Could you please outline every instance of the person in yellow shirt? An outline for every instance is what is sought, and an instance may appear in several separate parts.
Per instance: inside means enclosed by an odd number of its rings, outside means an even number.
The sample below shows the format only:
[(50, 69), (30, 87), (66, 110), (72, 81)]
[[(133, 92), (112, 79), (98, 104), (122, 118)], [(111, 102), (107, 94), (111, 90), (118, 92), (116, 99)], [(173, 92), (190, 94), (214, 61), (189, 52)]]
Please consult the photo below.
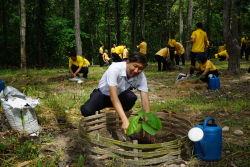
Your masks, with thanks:
[(215, 58), (221, 58), (217, 61), (219, 62), (223, 61), (230, 58), (229, 57), (227, 50), (223, 50), (225, 51), (220, 52), (217, 54), (215, 54)]
[(146, 57), (147, 51), (147, 44), (144, 39), (145, 38), (141, 38), (141, 42), (138, 46), (137, 44), (137, 48), (140, 48), (139, 52), (144, 54)]
[(247, 46), (247, 44), (248, 36), (247, 38), (246, 36), (242, 38), (241, 41), (241, 60), (243, 56), (243, 52), (244, 52), (246, 60), (249, 61), (247, 59), (249, 58), (246, 57), (247, 53), (247, 48), (246, 50)]
[(83, 73), (83, 77), (86, 78), (87, 78), (88, 72), (88, 66), (90, 66), (90, 64), (88, 60), (83, 56), (77, 56), (75, 52), (71, 52), (70, 54), (69, 65), (69, 69), (71, 77), (74, 77), (79, 76), (79, 73)]
[[(204, 53), (198, 53), (196, 58), (194, 59), (197, 60), (198, 64), (198, 68), (196, 68), (192, 65), (190, 65), (191, 69), (198, 71), (200, 71), (195, 75), (203, 82), (205, 82), (209, 84), (209, 79), (208, 75), (211, 74), (216, 75), (218, 78), (219, 74), (217, 69), (210, 60), (207, 60), (207, 58)], [(203, 78), (201, 77), (205, 76), (205, 78)]]
[[(185, 42), (188, 44), (189, 43), (193, 43), (191, 52), (190, 57), (191, 55), (191, 65), (195, 67), (196, 60), (195, 59), (198, 53), (204, 53), (206, 50), (207, 44), (207, 40), (208, 40), (206, 32), (205, 33), (202, 29), (202, 22), (201, 24), (200, 22), (196, 24), (196, 31), (193, 32), (191, 36), (191, 40)], [(190, 76), (193, 77), (194, 77), (194, 71), (192, 68), (190, 71)]]
[(219, 46), (218, 51), (218, 53), (223, 51), (228, 49), (226, 49), (226, 44), (223, 45)]
[(108, 51), (109, 50), (105, 49), (105, 53), (103, 55), (104, 66), (108, 66), (109, 65), (109, 61), (112, 59), (108, 57)]
[(99, 50), (99, 57), (100, 67), (102, 67), (104, 65), (103, 58), (102, 59), (103, 55), (103, 52), (104, 44), (101, 44)]
[(170, 40), (168, 41), (168, 45), (170, 53), (170, 59), (172, 63), (174, 59), (174, 55), (176, 44), (175, 35), (173, 34), (172, 33)]
[(184, 54), (185, 50), (183, 46), (178, 42), (177, 41), (175, 46), (176, 52), (175, 57), (176, 65), (179, 65), (179, 59), (181, 56), (182, 61), (182, 65), (185, 65), (185, 61)]
[(127, 49), (128, 48), (125, 48), (123, 54), (123, 59), (125, 62), (128, 58), (128, 55), (129, 53)]
[[(157, 59), (158, 65), (158, 71), (165, 71), (167, 70), (167, 63), (166, 58), (170, 57), (170, 54), (169, 49), (170, 48), (167, 47), (163, 48), (156, 53), (155, 56), (156, 61)], [(161, 63), (163, 63), (163, 69), (161, 70)]]
[[(123, 55), (124, 49), (128, 46), (125, 44), (121, 46), (117, 46), (114, 51), (114, 53), (112, 53), (113, 58), (113, 62), (121, 62), (123, 59)], [(122, 58), (118, 55), (122, 54)]]
[(111, 49), (111, 54), (116, 52), (114, 52), (114, 51), (116, 47), (116, 44), (113, 44), (113, 47)]

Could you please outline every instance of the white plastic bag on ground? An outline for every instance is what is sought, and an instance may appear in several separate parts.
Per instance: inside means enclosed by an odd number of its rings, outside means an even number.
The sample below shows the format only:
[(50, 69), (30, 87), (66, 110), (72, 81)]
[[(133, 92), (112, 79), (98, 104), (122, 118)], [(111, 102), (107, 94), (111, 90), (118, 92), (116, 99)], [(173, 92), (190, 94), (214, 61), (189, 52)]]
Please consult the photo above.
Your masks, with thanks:
[(88, 80), (84, 78), (73, 77), (75, 78), (69, 78), (69, 80), (75, 82), (80, 83), (82, 83)]
[[(4, 111), (11, 128), (14, 130), (18, 130), (20, 134), (24, 130), (27, 135), (32, 136), (38, 136), (39, 134), (39, 127), (34, 109), (36, 106), (40, 104), (39, 99), (33, 99), (24, 95), (16, 89), (10, 86), (8, 86), (1, 92), (0, 96), (2, 103), (3, 109)], [(22, 122), (21, 115), (21, 110), (24, 120), (24, 128)]]
[(187, 78), (190, 76), (183, 73), (179, 73), (179, 75), (177, 77), (175, 84), (176, 84), (181, 81), (189, 79)]

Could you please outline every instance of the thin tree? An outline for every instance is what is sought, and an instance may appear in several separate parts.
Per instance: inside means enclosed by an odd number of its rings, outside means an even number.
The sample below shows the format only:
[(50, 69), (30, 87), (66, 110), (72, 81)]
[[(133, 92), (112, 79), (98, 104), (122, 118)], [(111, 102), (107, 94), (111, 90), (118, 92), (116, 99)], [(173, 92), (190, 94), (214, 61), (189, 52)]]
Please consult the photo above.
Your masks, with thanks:
[(21, 14), (20, 21), (20, 34), (21, 50), (21, 71), (23, 72), (27, 72), (26, 57), (26, 43), (25, 39), (26, 35), (26, 13), (25, 4), (25, 0), (20, 0), (20, 16)]
[(206, 26), (207, 35), (210, 36), (210, 25), (209, 27), (210, 23), (210, 0), (208, 0), (207, 13)]
[[(187, 37), (188, 39), (191, 38), (191, 33), (192, 17), (193, 1), (194, 0), (189, 0), (188, 9), (187, 14), (188, 12), (187, 21)], [(190, 43), (186, 45), (185, 55), (187, 60), (191, 59), (190, 58), (190, 53), (191, 45)]]
[[(232, 73), (239, 74), (240, 72), (240, 47), (238, 39), (239, 38), (238, 33), (238, 22), (239, 22), (237, 18), (241, 1), (234, 1), (233, 8), (234, 6), (234, 11), (233, 9), (231, 14), (232, 1), (230, 0), (224, 0), (223, 11), (223, 36), (226, 43), (226, 48), (227, 46), (228, 54), (230, 55), (227, 73)], [(232, 24), (230, 24), (231, 20), (230, 19), (232, 18)]]
[(82, 55), (82, 47), (81, 43), (80, 30), (80, 13), (79, 4), (79, 0), (75, 0), (75, 35), (76, 47), (77, 55), (83, 56)]
[(141, 25), (142, 31), (142, 36), (145, 40), (145, 29), (144, 18), (145, 4), (145, 0), (143, 0), (142, 11)]
[(6, 48), (8, 48), (8, 44), (7, 40), (8, 38), (7, 33), (6, 18), (6, 4), (7, 4), (4, 0), (2, 8), (3, 14), (2, 26), (3, 28), (3, 55), (2, 62), (5, 63), (7, 62), (5, 61), (7, 57), (8, 53), (8, 49)]
[(120, 10), (119, 7), (120, 9), (119, 4), (119, 0), (116, 0), (116, 16), (117, 30), (117, 45), (120, 45)]
[(183, 28), (183, 22), (182, 11), (181, 6), (182, 8), (182, 0), (179, 0), (179, 23), (180, 21), (179, 31), (180, 35), (179, 33), (180, 38), (179, 36), (180, 40), (181, 45), (182, 44), (182, 40)]
[(109, 52), (111, 55), (111, 30), (110, 17), (110, 0), (108, 0), (108, 44)]

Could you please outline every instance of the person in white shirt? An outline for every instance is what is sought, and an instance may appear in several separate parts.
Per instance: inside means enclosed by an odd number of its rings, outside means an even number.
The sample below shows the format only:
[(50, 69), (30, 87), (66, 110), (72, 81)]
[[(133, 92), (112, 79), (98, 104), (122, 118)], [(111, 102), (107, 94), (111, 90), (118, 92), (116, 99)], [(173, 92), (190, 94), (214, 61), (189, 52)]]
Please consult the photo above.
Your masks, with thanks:
[[(125, 111), (129, 111), (134, 105), (137, 99), (137, 97), (131, 90), (135, 88), (139, 91), (141, 96), (142, 108), (146, 110), (146, 114), (150, 112), (150, 109), (148, 93), (147, 80), (145, 76), (142, 72), (145, 67), (147, 63), (147, 59), (141, 52), (135, 52), (130, 55), (128, 60), (125, 62), (121, 62), (113, 63), (104, 74), (99, 82), (98, 89), (96, 89), (91, 93), (90, 98), (85, 104), (81, 106), (81, 111), (82, 115), (86, 117), (95, 114), (95, 112), (107, 107), (114, 107), (122, 121), (122, 125), (121, 128), (126, 135), (126, 130), (129, 125), (129, 121), (125, 114)], [(152, 142), (152, 136), (149, 136), (149, 138)], [(143, 132), (144, 137), (146, 132)]]

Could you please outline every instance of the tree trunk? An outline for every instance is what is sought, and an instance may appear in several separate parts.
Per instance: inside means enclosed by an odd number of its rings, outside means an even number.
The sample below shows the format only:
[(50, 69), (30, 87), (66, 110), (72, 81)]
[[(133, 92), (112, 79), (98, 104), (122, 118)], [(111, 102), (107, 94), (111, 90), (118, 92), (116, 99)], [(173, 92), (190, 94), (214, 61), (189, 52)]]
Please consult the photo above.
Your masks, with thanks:
[(144, 17), (145, 4), (145, 0), (143, 0), (142, 11), (142, 15), (141, 24), (142, 32), (142, 36), (145, 40), (145, 30)]
[(208, 0), (207, 14), (206, 25), (207, 36), (210, 37), (210, 29), (209, 25), (211, 25), (210, 22), (210, 0)]
[(61, 17), (64, 18), (65, 16), (65, 9), (64, 0), (61, 0), (62, 4), (61, 2), (62, 6), (62, 10)]
[(80, 13), (79, 4), (79, 0), (75, 0), (75, 35), (76, 47), (77, 55), (83, 56), (82, 55), (82, 47), (81, 43), (80, 30)]
[(231, 11), (232, 1), (230, 0), (224, 0), (223, 11), (223, 36), (226, 43), (229, 56), (230, 56), (229, 61), (227, 73), (232, 73), (239, 74), (240, 72), (240, 47), (238, 39), (238, 21), (237, 17), (238, 13), (239, 10), (237, 9), (240, 5), (241, 2), (239, 1), (234, 2), (233, 8), (235, 9), (233, 11), (232, 9), (233, 14), (232, 19), (231, 29), (230, 30), (230, 25)]
[(138, 4), (137, 0), (134, 0), (134, 20), (133, 18), (134, 22), (134, 27), (133, 25), (134, 29), (134, 33), (133, 36), (134, 34), (133, 45), (134, 43), (133, 48), (133, 53), (135, 51), (136, 41), (136, 22), (137, 18), (136, 20), (137, 8), (137, 2)]
[(182, 0), (179, 0), (179, 18), (180, 24), (179, 31), (180, 35), (179, 33), (180, 38), (179, 36), (180, 42), (182, 45), (182, 41), (183, 29), (183, 22), (182, 11), (181, 6), (182, 8)]
[[(191, 33), (192, 17), (192, 12), (193, 4), (193, 0), (189, 0), (188, 9), (187, 14), (188, 12), (187, 21), (187, 39), (190, 39), (191, 37)], [(186, 45), (185, 56), (186, 56), (186, 60), (189, 60), (190, 58), (190, 53), (191, 45), (190, 43)]]
[(20, 15), (21, 13), (20, 22), (20, 34), (21, 50), (21, 71), (23, 72), (27, 72), (26, 57), (26, 43), (25, 39), (26, 33), (26, 13), (25, 4), (25, 0), (20, 0), (20, 9), (21, 7)]
[(8, 51), (7, 47), (8, 49), (8, 45), (7, 38), (8, 40), (7, 36), (7, 32), (6, 19), (6, 2), (2, 2), (4, 3), (2, 8), (3, 14), (3, 20), (2, 24), (3, 28), (3, 56), (2, 60), (3, 64), (6, 64), (6, 59), (8, 55)]
[(93, 35), (93, 31), (91, 28), (91, 37), (92, 51), (92, 65), (94, 64), (93, 60), (94, 61), (95, 50), (94, 43), (93, 41), (94, 41), (93, 37), (94, 39)]
[(111, 55), (111, 45), (112, 47), (111, 42), (111, 30), (110, 17), (110, 0), (108, 0), (108, 25), (109, 23), (108, 30), (108, 46), (109, 52)]
[(166, 46), (168, 42), (168, 11), (169, 5), (168, 7), (169, 3), (168, 5), (168, 0), (166, 0)]
[(116, 16), (117, 30), (117, 43), (118, 47), (120, 44), (120, 15), (119, 4), (119, 0), (116, 0), (116, 10), (117, 14), (116, 12), (117, 15)]

